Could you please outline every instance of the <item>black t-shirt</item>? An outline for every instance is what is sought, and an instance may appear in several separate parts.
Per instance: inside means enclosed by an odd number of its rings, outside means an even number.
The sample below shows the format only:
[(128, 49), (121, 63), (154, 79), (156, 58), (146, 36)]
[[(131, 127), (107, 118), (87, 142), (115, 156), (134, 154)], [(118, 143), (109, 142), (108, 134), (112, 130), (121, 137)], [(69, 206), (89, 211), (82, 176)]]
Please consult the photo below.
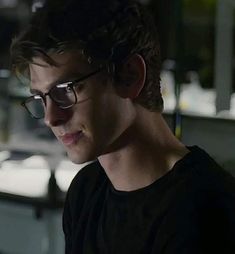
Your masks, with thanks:
[(197, 254), (230, 254), (235, 253), (235, 179), (222, 169), (202, 150), (196, 146), (190, 148), (191, 152), (175, 164), (172, 170), (147, 187), (134, 191), (127, 192), (115, 190), (98, 162), (92, 163), (81, 170), (73, 180), (67, 194), (63, 218), (63, 225), (66, 243), (66, 254)]

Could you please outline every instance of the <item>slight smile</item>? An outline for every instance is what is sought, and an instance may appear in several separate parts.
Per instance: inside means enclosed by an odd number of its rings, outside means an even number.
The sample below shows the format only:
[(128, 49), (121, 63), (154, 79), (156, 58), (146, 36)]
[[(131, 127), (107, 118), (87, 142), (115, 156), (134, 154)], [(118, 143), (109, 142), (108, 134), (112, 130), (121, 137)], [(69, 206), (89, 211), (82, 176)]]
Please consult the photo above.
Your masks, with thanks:
[(71, 133), (67, 133), (61, 136), (59, 136), (59, 138), (65, 146), (68, 146), (76, 144), (82, 136), (83, 134), (83, 132), (81, 131), (77, 131), (79, 132)]

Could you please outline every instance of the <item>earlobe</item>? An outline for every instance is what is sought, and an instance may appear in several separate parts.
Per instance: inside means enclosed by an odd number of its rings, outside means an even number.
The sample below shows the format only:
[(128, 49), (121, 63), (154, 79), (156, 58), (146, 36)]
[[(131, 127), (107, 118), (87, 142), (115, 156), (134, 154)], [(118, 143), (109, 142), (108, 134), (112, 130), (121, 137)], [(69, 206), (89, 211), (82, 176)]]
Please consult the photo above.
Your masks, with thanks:
[(122, 67), (119, 74), (120, 79), (120, 83), (117, 89), (120, 96), (124, 98), (134, 99), (137, 98), (144, 86), (146, 77), (146, 65), (144, 60), (142, 56), (138, 54), (133, 54), (135, 55), (130, 56), (125, 62)]

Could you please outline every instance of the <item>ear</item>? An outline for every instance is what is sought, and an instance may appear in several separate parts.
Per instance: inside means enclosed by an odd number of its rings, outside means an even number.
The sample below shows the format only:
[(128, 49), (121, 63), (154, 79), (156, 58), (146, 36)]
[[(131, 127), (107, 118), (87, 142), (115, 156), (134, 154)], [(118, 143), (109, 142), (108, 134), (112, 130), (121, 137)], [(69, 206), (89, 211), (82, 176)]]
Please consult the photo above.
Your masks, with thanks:
[(137, 98), (144, 86), (146, 77), (146, 65), (144, 60), (142, 56), (138, 54), (134, 54), (126, 59), (126, 60), (122, 65), (122, 66), (118, 71), (119, 84), (116, 86), (118, 94), (122, 97), (124, 98), (128, 98), (133, 99)]

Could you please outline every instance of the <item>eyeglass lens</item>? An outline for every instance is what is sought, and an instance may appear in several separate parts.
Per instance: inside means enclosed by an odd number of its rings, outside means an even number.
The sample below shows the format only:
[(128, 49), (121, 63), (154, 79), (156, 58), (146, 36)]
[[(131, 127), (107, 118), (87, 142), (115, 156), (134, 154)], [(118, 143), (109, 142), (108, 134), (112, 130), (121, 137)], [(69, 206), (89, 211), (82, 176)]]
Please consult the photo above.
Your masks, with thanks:
[(44, 104), (43, 99), (38, 96), (37, 98), (35, 95), (35, 98), (30, 98), (25, 102), (25, 106), (31, 115), (35, 118), (39, 119), (44, 117), (44, 113), (45, 109), (44, 108)]
[(78, 84), (77, 85), (82, 81), (96, 74), (102, 70), (104, 68), (100, 68), (88, 74), (82, 78), (79, 79), (74, 82), (70, 82), (59, 84), (52, 88), (51, 89), (48, 93), (42, 96), (40, 95), (36, 95), (31, 97), (26, 100), (23, 104), (32, 117), (37, 118), (37, 119), (44, 118), (46, 104), (45, 106), (46, 100), (46, 96), (49, 96), (57, 105), (59, 107), (62, 109), (66, 109), (71, 107), (78, 102), (85, 100), (83, 99), (85, 98), (78, 99), (73, 87), (76, 82)]
[(74, 91), (72, 87), (71, 87), (67, 84), (61, 84), (54, 87), (50, 90), (50, 96), (55, 103), (61, 108), (65, 108), (69, 107), (75, 103), (76, 103), (76, 96)]
[[(76, 96), (72, 88), (67, 85), (65, 85), (61, 84), (54, 87), (50, 90), (49, 95), (50, 97), (60, 108), (65, 109), (70, 107), (74, 104), (76, 103)], [(45, 113), (45, 107), (43, 99), (40, 95), (36, 95), (26, 100), (25, 105), (30, 114), (35, 118), (39, 119), (44, 117)]]

